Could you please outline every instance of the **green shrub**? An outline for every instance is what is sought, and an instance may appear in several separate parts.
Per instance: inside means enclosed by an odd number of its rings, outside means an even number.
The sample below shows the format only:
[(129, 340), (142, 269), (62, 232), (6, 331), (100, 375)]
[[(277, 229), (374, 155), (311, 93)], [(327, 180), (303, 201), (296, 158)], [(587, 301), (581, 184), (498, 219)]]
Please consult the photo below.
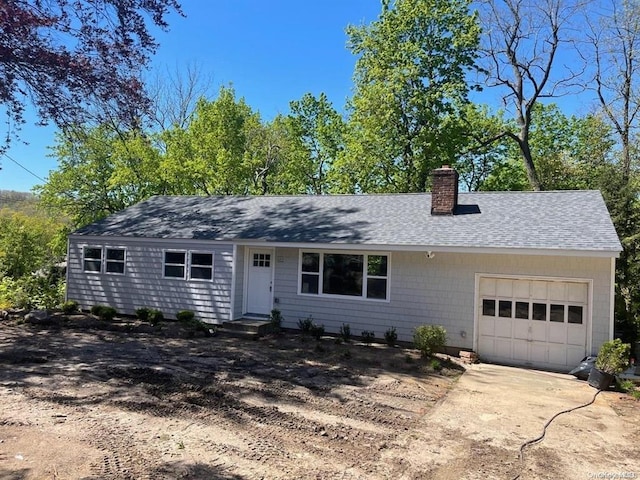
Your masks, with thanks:
[(312, 324), (309, 331), (312, 336), (318, 341), (320, 341), (325, 332), (325, 328), (324, 325), (318, 325), (314, 323), (312, 323)]
[(3, 277), (0, 281), (0, 308), (25, 308), (48, 309), (59, 307), (64, 302), (65, 286), (64, 279), (53, 276), (26, 275), (17, 279), (7, 277)]
[(113, 319), (117, 314), (117, 310), (115, 308), (108, 306), (106, 306), (101, 309), (99, 314), (98, 315), (101, 320), (106, 321), (112, 321)]
[(396, 328), (394, 327), (390, 327), (385, 333), (384, 335), (386, 343), (390, 346), (394, 346), (397, 342), (397, 335)]
[(423, 325), (416, 327), (414, 333), (414, 345), (421, 352), (424, 357), (430, 356), (437, 351), (442, 349), (446, 344), (446, 331), (442, 326), (432, 325)]
[(375, 337), (375, 335), (374, 331), (364, 330), (361, 334), (362, 339), (364, 343), (368, 345), (372, 343)]
[(148, 320), (151, 324), (155, 326), (156, 325), (163, 320), (164, 320), (164, 317), (163, 312), (157, 309), (151, 309), (149, 312), (148, 316)]
[(195, 313), (189, 310), (183, 310), (178, 312), (177, 311), (176, 318), (177, 320), (182, 323), (187, 323), (187, 324), (194, 321), (195, 317)]
[(617, 380), (617, 385), (620, 391), (621, 391), (625, 393), (631, 393), (636, 390), (635, 389), (635, 384), (630, 380)]
[(340, 338), (345, 342), (349, 342), (351, 338), (351, 332), (350, 325), (348, 324), (343, 323), (339, 331)]
[(298, 322), (298, 327), (304, 335), (305, 334), (310, 333), (312, 328), (314, 324), (312, 319), (311, 316), (310, 316), (305, 319), (299, 319)]
[(93, 305), (90, 310), (90, 312), (92, 315), (99, 316), (103, 308), (106, 308), (102, 305)]
[(438, 359), (434, 358), (432, 358), (429, 363), (430, 368), (435, 371), (439, 373), (442, 369), (443, 368), (441, 363)]
[(601, 347), (596, 358), (595, 367), (601, 371), (613, 375), (618, 374), (625, 370), (629, 362), (630, 344), (623, 343), (619, 338), (605, 342)]
[(79, 305), (77, 301), (70, 300), (63, 303), (61, 308), (62, 308), (63, 313), (69, 315), (78, 312), (79, 308)]
[(271, 310), (270, 315), (270, 321), (272, 329), (274, 332), (278, 332), (281, 330), (281, 326), (284, 319), (283, 318), (281, 313), (279, 309), (273, 309)]
[(137, 318), (142, 321), (147, 321), (151, 312), (151, 309), (147, 307), (142, 307), (137, 309), (136, 309), (135, 313)]

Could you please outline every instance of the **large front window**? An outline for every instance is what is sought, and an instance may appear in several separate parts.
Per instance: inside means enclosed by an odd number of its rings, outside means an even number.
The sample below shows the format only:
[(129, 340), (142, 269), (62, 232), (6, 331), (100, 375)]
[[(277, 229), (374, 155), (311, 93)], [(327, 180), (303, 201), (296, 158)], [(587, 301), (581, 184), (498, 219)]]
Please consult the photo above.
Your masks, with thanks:
[(330, 295), (340, 295), (380, 300), (386, 300), (388, 296), (388, 255), (376, 254), (313, 252), (302, 252), (300, 266), (300, 294)]

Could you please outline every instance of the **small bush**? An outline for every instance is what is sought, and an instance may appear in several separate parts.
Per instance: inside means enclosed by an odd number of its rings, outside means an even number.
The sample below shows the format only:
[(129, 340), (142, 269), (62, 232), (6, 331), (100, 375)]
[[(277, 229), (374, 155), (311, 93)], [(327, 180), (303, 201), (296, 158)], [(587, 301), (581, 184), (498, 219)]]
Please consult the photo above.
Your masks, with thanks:
[(318, 341), (320, 341), (325, 332), (325, 328), (324, 325), (318, 325), (314, 323), (312, 323), (312, 324), (309, 331), (312, 336)]
[(429, 363), (429, 367), (433, 370), (437, 372), (440, 372), (442, 369), (443, 368), (441, 363), (438, 359), (434, 358), (432, 358)]
[(385, 333), (384, 335), (386, 343), (390, 346), (394, 346), (397, 342), (397, 333), (395, 327), (390, 327)]
[(374, 331), (363, 330), (361, 334), (362, 339), (365, 344), (370, 345), (373, 341), (375, 337), (375, 335)]
[(163, 320), (164, 320), (164, 317), (163, 312), (157, 309), (151, 309), (149, 312), (148, 316), (148, 320), (151, 324), (155, 326), (156, 325)]
[(281, 313), (279, 309), (273, 309), (271, 310), (270, 315), (270, 321), (272, 329), (275, 332), (279, 332), (281, 329), (282, 321), (284, 320)]
[(339, 333), (340, 337), (343, 341), (348, 343), (350, 341), (351, 337), (351, 332), (350, 325), (348, 324), (343, 323), (343, 324), (340, 328)]
[(176, 317), (177, 320), (182, 323), (188, 324), (194, 321), (195, 317), (195, 313), (189, 310), (184, 310), (177, 312)]
[(625, 393), (630, 393), (634, 391), (635, 391), (635, 384), (630, 380), (621, 380), (617, 380), (619, 390)]
[(414, 345), (421, 352), (424, 357), (428, 357), (437, 351), (442, 349), (446, 344), (446, 331), (442, 326), (432, 325), (421, 325), (414, 330)]
[(304, 335), (305, 334), (310, 333), (312, 328), (314, 324), (312, 319), (311, 316), (310, 316), (305, 319), (299, 319), (298, 322), (298, 327)]
[(61, 307), (64, 314), (70, 315), (71, 314), (78, 312), (79, 308), (79, 306), (78, 302), (71, 300), (63, 303)]
[(117, 314), (117, 310), (113, 307), (101, 305), (95, 305), (91, 307), (91, 313), (96, 316), (102, 320), (107, 321), (111, 321)]
[(150, 316), (151, 309), (146, 307), (144, 307), (136, 309), (135, 313), (137, 318), (142, 321), (147, 321), (149, 318), (149, 314)]

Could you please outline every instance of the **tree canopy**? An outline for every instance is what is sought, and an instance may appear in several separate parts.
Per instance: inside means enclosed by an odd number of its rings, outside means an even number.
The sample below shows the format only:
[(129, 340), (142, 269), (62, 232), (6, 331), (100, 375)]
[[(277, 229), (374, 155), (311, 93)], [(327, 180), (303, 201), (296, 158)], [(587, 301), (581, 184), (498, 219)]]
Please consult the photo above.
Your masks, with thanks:
[(181, 11), (177, 0), (49, 0), (3, 0), (0, 5), (0, 101), (7, 112), (7, 137), (15, 136), (17, 127), (23, 122), (26, 103), (32, 102), (42, 122), (52, 121), (62, 128), (94, 118), (103, 119), (107, 116), (112, 116), (129, 125), (136, 123), (140, 113), (147, 108), (148, 104), (140, 74), (157, 46), (150, 32), (147, 19), (161, 28), (167, 28), (166, 17), (170, 11)]

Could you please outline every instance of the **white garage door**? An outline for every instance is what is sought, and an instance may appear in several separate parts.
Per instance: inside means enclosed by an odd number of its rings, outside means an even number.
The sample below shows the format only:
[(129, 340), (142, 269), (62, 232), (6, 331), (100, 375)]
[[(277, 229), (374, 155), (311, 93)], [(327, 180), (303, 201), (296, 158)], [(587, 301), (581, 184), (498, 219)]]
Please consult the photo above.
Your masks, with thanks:
[(480, 357), (490, 361), (560, 369), (571, 368), (579, 363), (586, 353), (588, 314), (588, 283), (582, 282), (481, 277), (479, 281), (478, 302), (478, 353)]

